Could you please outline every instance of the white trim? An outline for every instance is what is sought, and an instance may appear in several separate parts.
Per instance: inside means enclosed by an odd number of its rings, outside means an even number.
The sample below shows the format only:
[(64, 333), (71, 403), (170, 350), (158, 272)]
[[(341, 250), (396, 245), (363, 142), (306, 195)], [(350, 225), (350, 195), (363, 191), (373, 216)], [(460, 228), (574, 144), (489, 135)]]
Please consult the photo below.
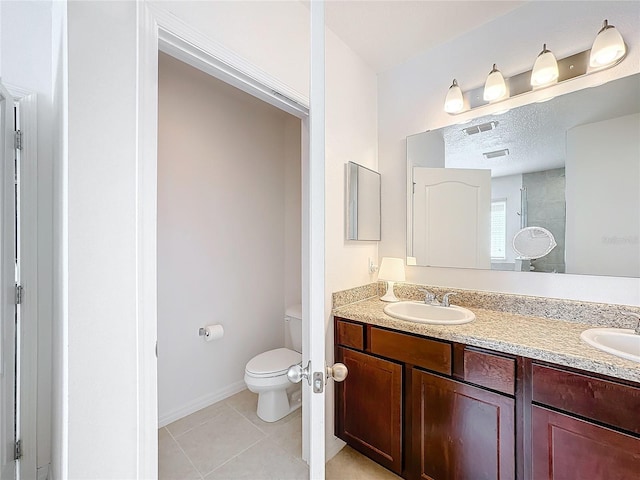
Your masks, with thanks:
[(11, 86), (9, 90), (18, 104), (19, 116), (19, 127), (23, 134), (23, 142), (20, 154), (20, 226), (20, 281), (25, 293), (20, 308), (20, 377), (19, 381), (20, 389), (20, 430), (18, 434), (23, 446), (23, 455), (20, 461), (20, 474), (22, 478), (35, 478), (37, 469), (38, 342), (39, 313), (38, 308), (38, 229), (37, 222), (38, 216), (37, 149), (37, 95), (19, 87)]
[(137, 3), (138, 28), (137, 35), (138, 58), (137, 63), (137, 96), (136, 117), (137, 138), (136, 167), (136, 272), (137, 370), (138, 382), (137, 401), (137, 478), (158, 478), (157, 409), (157, 280), (156, 237), (157, 220), (157, 148), (158, 62), (158, 26), (145, 3)]
[(202, 34), (169, 12), (155, 5), (149, 5), (149, 9), (153, 12), (159, 27), (159, 49), (203, 71), (269, 103), (299, 118), (308, 115), (308, 97), (293, 89), (244, 59), (221, 44)]
[[(138, 409), (137, 422), (137, 478), (156, 478), (158, 457), (157, 444), (157, 360), (155, 353), (157, 334), (157, 283), (156, 237), (157, 215), (157, 147), (158, 53), (159, 47), (170, 50), (182, 60), (193, 57), (197, 67), (210, 74), (224, 64), (225, 74), (240, 80), (245, 91), (260, 98), (271, 90), (270, 103), (301, 118), (304, 127), (307, 123), (306, 98), (283, 84), (273, 77), (259, 70), (232, 52), (201, 34), (158, 6), (139, 1), (137, 8), (138, 20), (137, 45), (138, 49), (137, 102), (137, 173), (136, 258), (137, 342)], [(321, 300), (316, 306), (320, 322), (324, 326), (323, 316), (324, 308)], [(318, 284), (322, 301), (324, 285)], [(320, 184), (324, 193), (324, 173)], [(316, 240), (324, 246), (324, 237)], [(303, 147), (303, 164), (307, 157)]]
[(161, 428), (175, 421), (234, 395), (246, 389), (247, 388), (243, 379), (216, 391), (200, 397), (159, 417), (158, 427)]
[(53, 476), (50, 472), (50, 464), (47, 464), (37, 469), (37, 474), (35, 478), (38, 480), (52, 480)]
[(346, 443), (337, 437), (333, 436), (326, 442), (326, 460), (327, 462), (340, 452), (346, 445)]

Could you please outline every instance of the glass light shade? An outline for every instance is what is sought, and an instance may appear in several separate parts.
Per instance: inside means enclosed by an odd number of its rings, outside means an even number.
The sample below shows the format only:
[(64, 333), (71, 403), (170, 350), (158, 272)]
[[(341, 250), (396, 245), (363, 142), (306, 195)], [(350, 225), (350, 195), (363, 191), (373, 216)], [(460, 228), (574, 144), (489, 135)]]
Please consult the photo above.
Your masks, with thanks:
[(378, 280), (382, 281), (405, 282), (405, 268), (403, 258), (383, 257), (381, 263), (378, 275)]
[(607, 20), (605, 20), (602, 28), (598, 33), (591, 49), (590, 58), (590, 67), (601, 67), (611, 65), (623, 57), (626, 52), (626, 47), (623, 38), (617, 29), (613, 26), (608, 24)]
[(454, 79), (452, 84), (449, 89), (446, 96), (444, 107), (445, 112), (453, 114), (462, 111), (464, 106), (463, 94), (461, 89), (458, 85), (456, 80)]
[(495, 63), (492, 70), (487, 78), (484, 89), (483, 99), (490, 102), (502, 98), (506, 93), (506, 86), (505, 81), (503, 76), (499, 70), (497, 70)]
[(534, 64), (532, 71), (530, 84), (533, 86), (541, 86), (550, 84), (558, 80), (559, 73), (557, 61), (553, 53), (546, 49), (546, 44), (545, 44), (542, 51), (538, 56)]

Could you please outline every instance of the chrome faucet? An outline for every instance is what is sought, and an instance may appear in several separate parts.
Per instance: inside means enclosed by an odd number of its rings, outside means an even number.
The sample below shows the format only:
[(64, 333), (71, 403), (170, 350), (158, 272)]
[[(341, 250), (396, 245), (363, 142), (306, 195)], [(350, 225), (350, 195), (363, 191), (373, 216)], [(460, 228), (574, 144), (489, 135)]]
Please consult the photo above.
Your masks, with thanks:
[(425, 294), (424, 303), (427, 304), (435, 304), (439, 305), (439, 302), (437, 302), (435, 294), (425, 289), (419, 289), (419, 291), (424, 293)]
[(457, 293), (451, 292), (444, 294), (441, 305), (444, 307), (448, 307), (450, 306), (449, 297), (457, 295)]
[(633, 312), (625, 311), (621, 312), (621, 313), (625, 315), (636, 319), (636, 324), (634, 329), (634, 333), (638, 335), (640, 335), (640, 314)]

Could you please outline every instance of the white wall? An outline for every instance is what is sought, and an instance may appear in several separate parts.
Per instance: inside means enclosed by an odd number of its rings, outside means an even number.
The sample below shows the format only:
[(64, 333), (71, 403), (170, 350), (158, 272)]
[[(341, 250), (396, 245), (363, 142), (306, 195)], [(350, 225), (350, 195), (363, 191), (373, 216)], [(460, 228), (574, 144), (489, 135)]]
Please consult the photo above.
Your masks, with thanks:
[[(300, 120), (165, 54), (161, 54), (159, 64), (158, 229), (158, 394), (160, 426), (166, 424), (245, 388), (243, 379), (245, 365), (256, 354), (284, 345), (285, 297), (300, 303), (301, 284), (291, 285), (291, 278), (300, 280), (301, 234), (300, 226), (301, 210), (301, 165)], [(226, 332), (222, 339), (209, 342), (198, 336), (198, 327), (220, 323)]]
[[(302, 195), (301, 166), (301, 155), (302, 147), (301, 124), (300, 120), (288, 114), (285, 118), (284, 133), (284, 162), (285, 166), (284, 179), (284, 301), (285, 307), (302, 304), (301, 286), (302, 282), (302, 255), (301, 251), (302, 215), (301, 201)], [(285, 344), (289, 339), (285, 334)]]
[(637, 139), (640, 129), (640, 114), (634, 114), (576, 127), (567, 131), (566, 186), (566, 268), (569, 273), (593, 272), (604, 275), (640, 276), (640, 240), (637, 235), (640, 230), (640, 144)]
[[(68, 9), (69, 86), (68, 175), (67, 204), (68, 230), (68, 345), (61, 346), (68, 354), (68, 435), (67, 447), (68, 455), (68, 476), (62, 465), (62, 478), (128, 478), (136, 476), (136, 403), (137, 321), (135, 299), (136, 240), (135, 235), (136, 196), (136, 4), (124, 2), (69, 2)], [(325, 289), (328, 353), (332, 356), (333, 331), (330, 322), (330, 292), (370, 282), (366, 260), (377, 257), (377, 243), (344, 241), (344, 163), (351, 159), (375, 169), (377, 165), (376, 77), (372, 71), (329, 31), (327, 38), (326, 252), (327, 264)], [(172, 5), (175, 15), (235, 51), (289, 87), (304, 93), (308, 92), (309, 38), (309, 11), (300, 2), (180, 2)], [(333, 390), (327, 389), (327, 439), (333, 439)], [(100, 449), (92, 440), (100, 438)]]
[[(136, 4), (132, 2), (68, 2), (67, 7), (68, 35), (68, 126), (66, 188), (62, 193), (65, 205), (67, 260), (66, 308), (66, 338), (62, 337), (62, 357), (67, 359), (66, 371), (67, 387), (62, 399), (67, 406), (67, 431), (62, 438), (69, 456), (61, 460), (67, 463), (61, 478), (77, 479), (106, 478), (133, 478), (137, 469), (137, 428), (138, 360), (136, 286), (136, 173), (137, 158), (136, 89)], [(54, 417), (64, 412), (56, 411)]]
[(67, 106), (68, 99), (67, 52), (67, 25), (66, 4), (62, 2), (54, 2), (52, 10), (52, 37), (53, 115), (52, 144), (54, 165), (52, 179), (54, 185), (53, 212), (53, 276), (55, 280), (53, 284), (53, 324), (51, 340), (52, 344), (52, 384), (51, 413), (55, 412), (50, 423), (51, 432), (51, 479), (60, 479), (66, 477), (68, 454), (68, 444), (66, 435), (68, 415), (66, 397), (68, 388), (66, 344), (66, 325), (67, 272), (66, 263), (68, 258), (66, 244), (66, 203), (67, 155), (68, 113)]
[(46, 1), (23, 2), (19, 1), (1, 1), (0, 6), (0, 73), (3, 83), (37, 95), (37, 153), (38, 169), (37, 173), (38, 215), (38, 252), (37, 267), (38, 271), (37, 300), (38, 362), (37, 451), (37, 466), (45, 473), (51, 460), (51, 401), (52, 383), (51, 378), (52, 366), (52, 269), (53, 265), (52, 234), (53, 157), (52, 146), (52, 119), (54, 114), (53, 95), (53, 72), (55, 68), (53, 60), (59, 41), (52, 30), (52, 2)]
[[(637, 2), (531, 2), (503, 16), (380, 75), (378, 79), (379, 167), (382, 175), (383, 225), (380, 253), (385, 256), (405, 256), (405, 217), (397, 212), (404, 212), (406, 200), (406, 159), (405, 137), (419, 132), (440, 127), (532, 101), (542, 94), (529, 94), (453, 118), (443, 111), (444, 98), (452, 78), (456, 78), (464, 90), (470, 90), (482, 86), (492, 63), (496, 62), (504, 75), (508, 77), (530, 69), (542, 43), (546, 42), (559, 58), (590, 48), (595, 35), (605, 18), (619, 29), (629, 47), (627, 58), (619, 65), (609, 70), (553, 87), (556, 95), (627, 75), (640, 71), (640, 22)], [(407, 273), (408, 280), (419, 283), (594, 301), (628, 304), (640, 304), (640, 280), (624, 278), (467, 270), (410, 267)]]

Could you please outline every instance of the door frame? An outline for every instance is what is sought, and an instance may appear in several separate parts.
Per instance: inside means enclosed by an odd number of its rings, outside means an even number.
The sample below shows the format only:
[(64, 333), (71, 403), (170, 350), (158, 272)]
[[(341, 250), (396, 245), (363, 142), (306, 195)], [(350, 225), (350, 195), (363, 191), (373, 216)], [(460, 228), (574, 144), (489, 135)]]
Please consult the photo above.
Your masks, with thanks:
[[(317, 129), (321, 127), (321, 135), (310, 136), (311, 122), (308, 98), (253, 65), (222, 45), (197, 31), (158, 5), (137, 2), (138, 69), (136, 180), (136, 230), (137, 366), (138, 377), (137, 428), (137, 478), (157, 478), (158, 451), (157, 446), (157, 287), (156, 233), (157, 221), (157, 158), (158, 52), (162, 51), (302, 119), (302, 168), (303, 214), (302, 281), (303, 319), (303, 362), (309, 361), (309, 350), (314, 349), (314, 359), (322, 350), (322, 365), (314, 365), (313, 370), (324, 372), (324, 84), (324, 55), (321, 60), (322, 82), (313, 91), (321, 90), (321, 112), (314, 121)], [(311, 412), (303, 411), (303, 457), (310, 462), (310, 478), (324, 478), (324, 394), (308, 396), (309, 388), (304, 388)], [(311, 431), (322, 432), (322, 446), (316, 441), (309, 445), (312, 436), (306, 427), (314, 421)], [(322, 21), (322, 47), (324, 51), (324, 19), (315, 19), (315, 25)], [(312, 332), (321, 328), (323, 333), (310, 342)]]
[[(19, 168), (20, 186), (20, 220), (17, 227), (20, 231), (20, 283), (25, 292), (20, 305), (20, 337), (19, 359), (19, 378), (15, 377), (19, 387), (19, 405), (15, 405), (20, 414), (17, 420), (19, 427), (18, 436), (22, 446), (22, 456), (19, 462), (19, 471), (22, 478), (37, 478), (37, 450), (38, 446), (37, 429), (37, 422), (49, 420), (51, 418), (38, 418), (38, 335), (44, 319), (39, 316), (38, 299), (38, 167), (37, 94), (12, 84), (4, 84), (18, 106), (19, 118), (19, 127), (23, 134)], [(43, 350), (50, 353), (50, 347)]]

